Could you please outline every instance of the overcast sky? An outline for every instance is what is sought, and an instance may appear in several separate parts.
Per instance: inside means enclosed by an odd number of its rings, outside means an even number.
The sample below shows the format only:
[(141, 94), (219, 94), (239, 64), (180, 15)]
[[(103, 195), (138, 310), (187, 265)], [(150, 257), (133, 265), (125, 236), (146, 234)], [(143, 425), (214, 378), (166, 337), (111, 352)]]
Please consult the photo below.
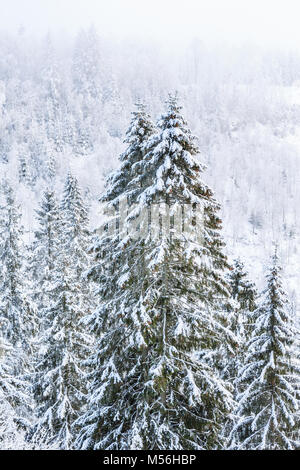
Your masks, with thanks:
[(16, 31), (22, 24), (28, 32), (43, 33), (56, 30), (65, 30), (72, 33), (93, 23), (99, 31), (105, 34), (112, 34), (119, 37), (132, 36), (143, 36), (157, 39), (161, 41), (170, 41), (171, 36), (174, 41), (185, 40), (196, 36), (204, 40), (228, 41), (237, 43), (245, 41), (283, 46), (289, 45), (300, 49), (300, 0), (294, 0), (0, 0), (0, 30)]

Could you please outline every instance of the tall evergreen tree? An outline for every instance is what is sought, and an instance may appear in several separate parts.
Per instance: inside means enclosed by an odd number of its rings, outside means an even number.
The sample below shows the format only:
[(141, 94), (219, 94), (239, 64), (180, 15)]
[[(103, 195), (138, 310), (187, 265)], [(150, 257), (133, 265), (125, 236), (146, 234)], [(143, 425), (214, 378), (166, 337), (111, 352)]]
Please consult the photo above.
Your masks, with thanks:
[[(1, 263), (0, 286), (0, 315), (1, 331), (3, 335), (3, 345), (8, 344), (13, 354), (10, 354), (11, 360), (9, 367), (11, 378), (11, 384), (22, 384), (22, 391), (18, 392), (20, 400), (16, 401), (11, 400), (11, 416), (17, 413), (19, 421), (23, 420), (24, 426), (31, 419), (32, 405), (29, 383), (27, 379), (32, 367), (32, 339), (34, 331), (34, 319), (30, 301), (26, 296), (23, 276), (24, 256), (22, 252), (21, 239), (23, 231), (20, 221), (21, 214), (15, 200), (12, 189), (8, 182), (3, 181), (3, 204), (0, 208), (0, 257)], [(2, 370), (6, 371), (7, 366), (3, 364)]]
[[(0, 450), (20, 450), (28, 447), (25, 440), (25, 431), (29, 424), (22, 416), (22, 410), (28, 409), (28, 395), (26, 391), (29, 385), (21, 379), (16, 377), (14, 373), (14, 363), (17, 359), (14, 354), (14, 350), (10, 344), (2, 338), (0, 340)], [(0, 320), (0, 328), (2, 325), (1, 318)]]
[[(89, 312), (90, 304), (89, 292), (82, 277), (83, 270), (88, 269), (88, 260), (87, 247), (88, 240), (87, 229), (87, 213), (82, 201), (76, 178), (68, 175), (60, 211), (62, 221), (60, 233), (60, 248), (55, 247), (55, 258), (48, 257), (48, 261), (51, 265), (51, 283), (48, 282), (47, 303), (44, 307), (46, 318), (46, 329), (41, 334), (40, 342), (43, 346), (39, 354), (38, 372), (34, 386), (34, 391), (38, 409), (38, 421), (32, 432), (32, 440), (42, 445), (55, 443), (61, 449), (72, 449), (74, 440), (74, 432), (73, 424), (85, 404), (86, 380), (82, 364), (90, 349), (90, 337), (85, 333), (85, 329), (81, 322), (81, 318)], [(42, 230), (43, 249), (49, 249), (49, 233)], [(49, 210), (46, 218), (49, 224)], [(56, 216), (54, 212), (52, 224)]]
[(286, 449), (293, 449), (299, 446), (296, 434), (300, 395), (299, 366), (293, 347), (297, 333), (293, 323), (287, 298), (282, 286), (279, 263), (276, 253), (272, 260), (272, 265), (267, 276), (267, 286), (258, 307), (253, 313), (253, 320), (252, 333), (247, 345), (247, 353), (244, 364), (239, 373), (239, 381), (241, 385), (245, 384), (245, 388), (238, 397), (238, 405), (237, 412), (239, 419), (231, 434), (232, 447), (240, 449), (267, 449), (271, 450)]
[(234, 261), (233, 271), (231, 271), (230, 276), (229, 283), (231, 288), (231, 292), (234, 299), (238, 301), (241, 310), (251, 312), (255, 310), (256, 306), (256, 298), (257, 294), (256, 289), (254, 285), (248, 278), (248, 274), (245, 270), (244, 265), (240, 259)]
[(75, 267), (79, 279), (83, 272), (89, 268), (90, 260), (88, 252), (90, 241), (88, 227), (88, 214), (87, 209), (81, 195), (77, 179), (71, 173), (70, 172), (67, 177), (60, 209), (61, 213), (62, 227), (62, 242), (64, 246), (64, 251), (69, 254), (75, 264), (72, 266)]
[(19, 155), (18, 158), (19, 162), (19, 166), (18, 170), (19, 176), (19, 182), (23, 182), (25, 185), (28, 181), (28, 170), (27, 163), (25, 155), (26, 151), (24, 147), (23, 145), (19, 151)]
[[(98, 283), (99, 308), (85, 320), (97, 337), (97, 345), (91, 361), (93, 369), (87, 412), (77, 421), (81, 429), (77, 441), (79, 448), (106, 449), (194, 449), (222, 447), (221, 429), (232, 406), (231, 393), (226, 387), (211, 359), (227, 340), (228, 332), (222, 310), (229, 293), (223, 272), (228, 266), (222, 251), (223, 243), (219, 234), (221, 221), (217, 214), (219, 208), (210, 189), (198, 178), (204, 167), (193, 158), (198, 152), (195, 141), (181, 115), (177, 99), (172, 97), (168, 100), (168, 110), (159, 122), (159, 132), (144, 143), (144, 158), (135, 165), (137, 170), (127, 184), (128, 175), (119, 175), (119, 181), (126, 181), (123, 193), (124, 200), (132, 199), (138, 204), (130, 207), (127, 227), (122, 233), (120, 220), (118, 233), (105, 232), (96, 245), (97, 264), (91, 274)], [(165, 235), (153, 236), (153, 231), (160, 230), (153, 220), (149, 231), (147, 210), (161, 202), (170, 206), (172, 202), (180, 204), (204, 204), (203, 242), (200, 246), (181, 237)], [(132, 224), (141, 231), (146, 228), (146, 236), (137, 236)], [(117, 193), (116, 202), (121, 197)]]
[(251, 329), (252, 318), (251, 314), (256, 308), (257, 292), (255, 286), (248, 278), (248, 274), (245, 270), (244, 264), (239, 259), (234, 261), (234, 264), (228, 276), (228, 282), (230, 287), (231, 295), (234, 301), (233, 306), (230, 312), (229, 317), (230, 327), (237, 339), (236, 349), (232, 355), (227, 358), (227, 363), (224, 371), (225, 375), (230, 381), (236, 385), (238, 373), (244, 359), (246, 351), (246, 345)]
[(145, 152), (144, 145), (148, 138), (155, 133), (155, 128), (150, 117), (146, 111), (145, 105), (140, 102), (136, 103), (136, 109), (132, 114), (132, 119), (124, 141), (128, 146), (124, 153), (120, 157), (121, 164), (119, 169), (113, 172), (108, 178), (105, 194), (102, 196), (101, 200), (107, 202), (112, 201), (114, 205), (118, 204), (119, 200), (124, 197), (124, 190), (128, 198), (129, 196), (131, 200), (135, 200), (134, 194), (130, 194), (129, 189), (129, 184), (139, 171), (139, 163), (143, 160)]
[(3, 195), (4, 203), (0, 209), (0, 257), (1, 263), (0, 286), (0, 315), (4, 324), (3, 328), (4, 334), (4, 338), (11, 343), (14, 348), (20, 352), (19, 355), (21, 362), (17, 367), (19, 373), (21, 369), (24, 369), (24, 363), (28, 364), (30, 351), (30, 340), (33, 326), (33, 322), (30, 313), (30, 309), (27, 309), (28, 301), (25, 294), (23, 275), (24, 257), (21, 246), (22, 240), (23, 228), (20, 222), (21, 216), (11, 187), (6, 180), (3, 184)]
[(54, 270), (56, 261), (60, 247), (60, 242), (61, 228), (59, 207), (54, 192), (48, 189), (44, 193), (39, 209), (36, 212), (39, 228), (35, 231), (33, 243), (29, 250), (30, 254), (28, 262), (28, 269), (31, 282), (31, 295), (36, 307), (40, 325), (40, 328), (45, 327), (45, 319), (47, 310), (51, 295), (51, 287), (55, 278)]

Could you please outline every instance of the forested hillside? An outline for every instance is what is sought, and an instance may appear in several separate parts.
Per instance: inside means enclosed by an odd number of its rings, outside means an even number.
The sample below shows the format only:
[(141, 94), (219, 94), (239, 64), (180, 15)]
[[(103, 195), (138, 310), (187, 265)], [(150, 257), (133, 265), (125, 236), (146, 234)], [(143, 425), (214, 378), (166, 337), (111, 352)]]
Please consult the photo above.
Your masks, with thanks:
[[(298, 220), (300, 189), (300, 54), (246, 46), (210, 46), (197, 40), (173, 49), (168, 43), (163, 47), (143, 41), (108, 39), (91, 28), (80, 32), (76, 38), (62, 34), (36, 39), (21, 29), (16, 35), (0, 34), (0, 325), (2, 333), (0, 353), (0, 448), (130, 449), (288, 449), (299, 448), (299, 375), (297, 339), (300, 224)], [(171, 241), (138, 240), (99, 232), (109, 208), (119, 208), (121, 196), (137, 205), (133, 219), (152, 203), (204, 204), (204, 239), (200, 248)]]
[[(174, 52), (167, 45), (163, 48), (150, 44), (104, 39), (92, 29), (80, 33), (76, 39), (46, 36), (44, 40), (35, 40), (21, 31), (18, 36), (1, 35), (0, 91), (1, 119), (1, 173), (17, 181), (18, 194), (26, 193), (28, 203), (24, 206), (25, 228), (31, 230), (32, 206), (37, 203), (46, 180), (53, 176), (60, 191), (68, 169), (72, 169), (90, 201), (96, 201), (103, 188), (103, 175), (116, 166), (118, 156), (124, 148), (123, 139), (135, 101), (140, 98), (146, 103), (155, 120), (158, 116), (168, 92), (178, 90), (193, 132), (198, 136), (202, 161), (208, 165), (207, 177), (222, 204), (227, 243), (231, 251), (238, 250), (242, 256), (254, 258), (257, 253), (264, 259), (272, 241), (279, 241), (292, 291), (297, 289), (293, 278), (297, 256), (298, 224), (298, 146), (300, 93), (299, 89), (300, 61), (298, 54), (244, 46), (237, 48), (208, 46), (196, 40)], [(93, 227), (97, 226), (97, 215), (91, 219)], [(257, 263), (254, 270), (257, 274), (261, 263)]]

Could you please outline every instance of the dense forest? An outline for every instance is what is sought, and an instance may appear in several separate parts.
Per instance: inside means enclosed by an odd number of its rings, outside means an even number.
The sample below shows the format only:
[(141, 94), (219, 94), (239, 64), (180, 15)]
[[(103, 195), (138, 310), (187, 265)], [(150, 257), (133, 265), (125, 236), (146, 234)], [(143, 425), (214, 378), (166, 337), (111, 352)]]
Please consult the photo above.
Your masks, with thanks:
[[(21, 29), (17, 35), (0, 33), (0, 449), (253, 449), (298, 449), (300, 445), (299, 426), (300, 383), (297, 284), (300, 276), (298, 246), (299, 235), (298, 210), (300, 95), (300, 55), (247, 47), (213, 47), (196, 40), (174, 52), (145, 42), (107, 40), (91, 28), (80, 32), (76, 38), (49, 35), (38, 41)], [(197, 221), (197, 209), (201, 208), (201, 218)]]

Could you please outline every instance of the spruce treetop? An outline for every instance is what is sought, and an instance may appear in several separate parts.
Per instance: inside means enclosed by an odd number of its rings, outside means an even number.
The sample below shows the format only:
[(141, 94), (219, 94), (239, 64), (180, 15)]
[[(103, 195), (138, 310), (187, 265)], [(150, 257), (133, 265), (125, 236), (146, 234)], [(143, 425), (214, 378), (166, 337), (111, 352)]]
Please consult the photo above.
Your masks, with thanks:
[(283, 288), (281, 277), (281, 269), (276, 252), (272, 258), (272, 264), (266, 277), (267, 285), (257, 309), (252, 314), (253, 318), (252, 333), (247, 345), (247, 352), (244, 363), (239, 374), (239, 382), (244, 389), (238, 397), (238, 414), (240, 418), (232, 433), (234, 446), (245, 449), (292, 449), (299, 445), (296, 441), (296, 426), (299, 407), (299, 396), (300, 384), (299, 377), (300, 367), (293, 348), (297, 334), (291, 314), (289, 302)]
[[(143, 172), (131, 183), (134, 185), (139, 181), (146, 188), (141, 194), (139, 200), (144, 202), (175, 199), (179, 202), (192, 203), (197, 203), (201, 202), (199, 196), (205, 196), (205, 192), (208, 191), (207, 195), (211, 195), (209, 190), (199, 180), (199, 174), (206, 168), (193, 157), (200, 153), (196, 143), (196, 137), (193, 136), (186, 122), (181, 113), (182, 108), (178, 103), (178, 95), (170, 96), (167, 102), (167, 112), (161, 116), (157, 123), (158, 129), (158, 133), (149, 138), (144, 144), (145, 158), (139, 165), (143, 167)], [(150, 177), (154, 172), (155, 176)], [(151, 184), (146, 184), (148, 180)]]
[(221, 378), (217, 368), (215, 357), (222, 354), (221, 347), (225, 349), (230, 333), (223, 318), (223, 307), (229, 293), (223, 274), (226, 263), (219, 234), (220, 220), (217, 216), (218, 205), (212, 198), (212, 192), (198, 179), (203, 166), (193, 157), (199, 151), (183, 118), (176, 98), (170, 97), (167, 112), (159, 122), (159, 132), (143, 139), (141, 148), (137, 138), (140, 159), (130, 167), (135, 169), (124, 175), (121, 171), (116, 173), (122, 183), (115, 193), (105, 199), (114, 203), (120, 197), (128, 198), (137, 203), (137, 211), (148, 208), (148, 203), (169, 203), (190, 204), (205, 200), (204, 231), (203, 246), (198, 247), (186, 242), (161, 236), (152, 238), (149, 231), (145, 238), (134, 238), (130, 232), (125, 239), (105, 231), (95, 244), (96, 262), (92, 275), (100, 301), (98, 307), (84, 322), (96, 336), (96, 347), (90, 362), (92, 368), (89, 401), (86, 413), (76, 422), (81, 429), (77, 441), (79, 448), (106, 449), (196, 449), (222, 447), (221, 430), (232, 407), (231, 390)]
[(124, 140), (128, 145), (127, 149), (119, 157), (121, 164), (120, 168), (113, 172), (108, 179), (105, 192), (101, 199), (102, 202), (106, 202), (110, 201), (114, 204), (118, 203), (120, 197), (124, 196), (124, 192), (130, 192), (133, 188), (133, 186), (129, 187), (129, 184), (134, 176), (139, 172), (139, 163), (143, 160), (145, 152), (143, 148), (144, 142), (155, 132), (155, 128), (148, 113), (147, 113), (145, 105), (139, 101), (136, 105), (136, 110), (132, 112), (132, 119)]

